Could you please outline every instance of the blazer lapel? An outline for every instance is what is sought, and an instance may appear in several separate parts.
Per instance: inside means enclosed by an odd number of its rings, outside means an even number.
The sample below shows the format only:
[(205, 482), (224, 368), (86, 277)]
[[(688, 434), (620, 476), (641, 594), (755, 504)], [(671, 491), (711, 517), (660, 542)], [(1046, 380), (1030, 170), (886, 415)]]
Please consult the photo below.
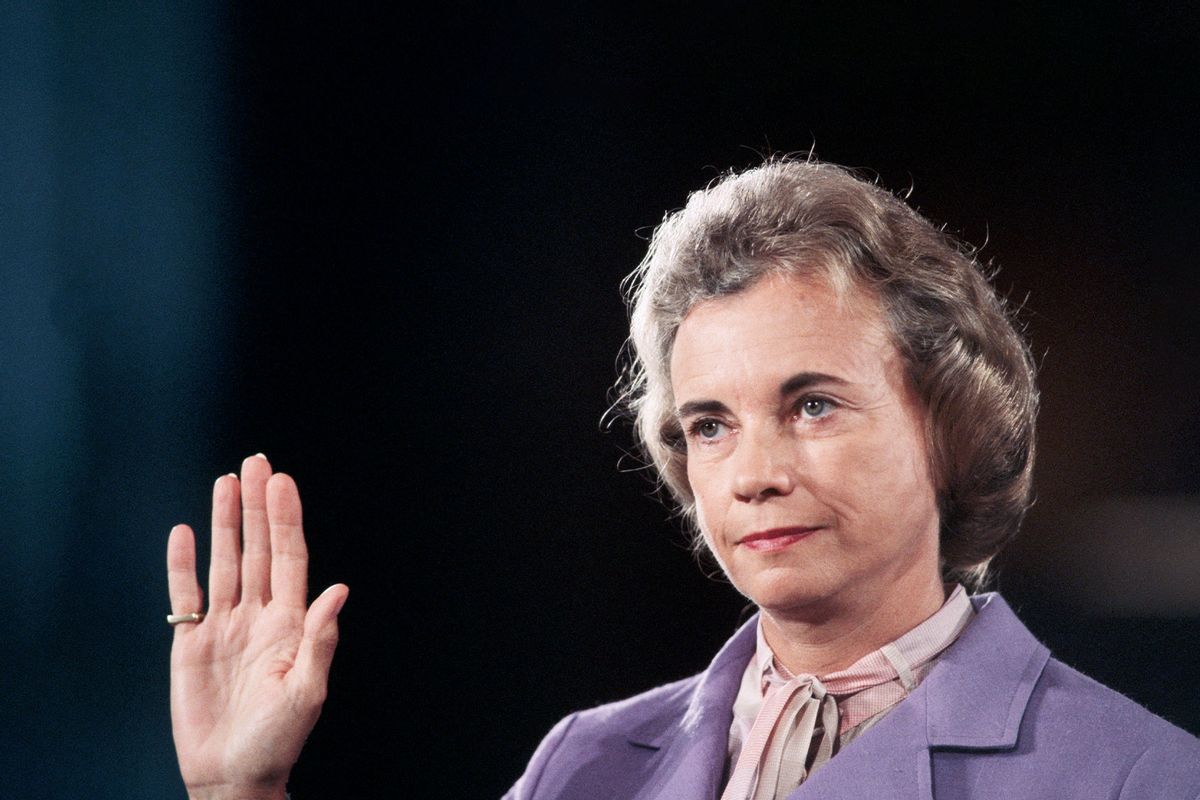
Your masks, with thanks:
[(924, 683), (911, 696), (898, 705), (877, 724), (854, 741), (805, 781), (788, 799), (857, 800), (874, 797), (892, 800), (932, 800), (929, 751), (926, 736), (926, 715), (924, 699), (920, 694)]
[(927, 687), (928, 705), (927, 736), (931, 747), (967, 750), (1004, 750), (1016, 747), (1020, 725), (1032, 693), (1050, 656), (1049, 650), (1034, 638), (998, 594), (990, 593), (972, 598), (978, 614), (956, 643), (941, 656), (922, 687)]
[(700, 678), (681, 717), (676, 711), (672, 723), (655, 736), (628, 736), (632, 746), (657, 750), (654, 777), (637, 796), (638, 800), (716, 800), (720, 792), (727, 758), (729, 729), (732, 723), (732, 708), (744, 670), (755, 649), (756, 614), (726, 643)]
[[(987, 594), (971, 598), (978, 614), (911, 695), (802, 784), (787, 800), (848, 800), (874, 796), (894, 800), (928, 800), (964, 796), (969, 788), (957, 785), (955, 773), (938, 773), (937, 750), (992, 752), (1014, 749), (1029, 698), (1050, 654), (1019, 621), (999, 595)], [(652, 752), (646, 767), (654, 773), (635, 797), (639, 800), (717, 800), (724, 775), (733, 703), (746, 665), (754, 650), (757, 614), (726, 643), (684, 703), (664, 709), (652, 731), (627, 735), (630, 746)]]
[(1020, 725), (1033, 689), (1049, 657), (1049, 651), (1034, 638), (998, 595), (988, 594), (972, 598), (978, 614), (956, 643), (940, 656), (936, 665), (915, 692), (801, 785), (787, 800), (833, 800), (869, 797), (894, 798), (898, 800), (927, 800), (965, 796), (970, 788), (956, 784), (957, 774), (939, 773), (937, 759), (930, 755), (940, 749), (983, 753), (1008, 751), (1016, 747)]

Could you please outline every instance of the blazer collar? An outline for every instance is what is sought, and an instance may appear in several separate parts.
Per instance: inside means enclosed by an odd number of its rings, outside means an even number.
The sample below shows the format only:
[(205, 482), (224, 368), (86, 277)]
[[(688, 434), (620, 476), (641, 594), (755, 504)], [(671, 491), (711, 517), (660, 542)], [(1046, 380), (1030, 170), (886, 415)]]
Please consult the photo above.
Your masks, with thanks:
[[(1050, 652), (1034, 638), (997, 593), (971, 598), (978, 614), (911, 695), (804, 783), (788, 799), (857, 797), (928, 798), (933, 795), (929, 749), (942, 748), (997, 750), (1015, 748), (1019, 728), (1031, 694)], [(732, 721), (732, 706), (745, 666), (754, 651), (757, 614), (738, 630), (699, 677), (685, 708), (674, 707), (675, 722), (658, 728), (656, 733), (628, 737), (638, 747), (658, 750), (654, 797), (716, 798), (727, 759), (728, 732)]]
[(988, 593), (971, 598), (978, 614), (953, 646), (945, 652), (917, 691), (924, 689), (926, 712), (926, 733), (929, 746), (969, 749), (1002, 749), (1015, 747), (1021, 722), (1034, 688), (1050, 656), (1049, 650), (1035, 639), (998, 594)]
[(1014, 748), (1031, 693), (1049, 657), (1049, 651), (1033, 637), (998, 594), (986, 594), (971, 598), (978, 613), (953, 645), (942, 654), (928, 676), (913, 693), (800, 786), (787, 800), (848, 800), (866, 797), (884, 797), (899, 800), (930, 800), (933, 796), (933, 764), (929, 752), (942, 748), (1000, 751)]
[(659, 778), (648, 787), (647, 797), (715, 799), (719, 793), (728, 754), (728, 739), (732, 718), (732, 707), (745, 667), (755, 648), (756, 614), (728, 640), (705, 671), (701, 673), (686, 703), (664, 709), (670, 722), (652, 731), (630, 733), (628, 740), (637, 747), (658, 750), (656, 772)]

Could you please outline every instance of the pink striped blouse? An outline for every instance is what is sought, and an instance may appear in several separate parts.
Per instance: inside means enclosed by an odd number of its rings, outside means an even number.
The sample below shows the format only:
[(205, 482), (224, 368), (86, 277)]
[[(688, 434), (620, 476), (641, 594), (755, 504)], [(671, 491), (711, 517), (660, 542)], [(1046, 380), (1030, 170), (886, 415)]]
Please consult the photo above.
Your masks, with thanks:
[[(875, 683), (867, 689), (846, 695), (834, 694), (838, 713), (838, 732), (836, 752), (867, 730), (913, 690), (933, 667), (937, 656), (955, 640), (975, 614), (965, 589), (959, 584), (935, 614), (898, 639), (868, 654), (848, 668), (830, 676), (816, 676), (822, 681), (832, 678), (843, 684), (848, 676), (855, 683)], [(794, 678), (776, 659), (765, 639), (760, 621), (757, 633), (757, 648), (745, 671), (739, 692), (733, 705), (733, 719), (729, 736), (729, 768), (727, 775), (732, 772), (769, 689), (786, 683)], [(800, 753), (790, 753), (789, 759), (801, 758), (801, 764), (808, 760), (812, 741), (787, 741), (790, 750), (801, 749)], [(796, 787), (780, 786), (780, 797), (785, 796)], [(812, 763), (808, 775), (822, 764)], [(822, 733), (818, 730), (813, 740), (819, 740)]]

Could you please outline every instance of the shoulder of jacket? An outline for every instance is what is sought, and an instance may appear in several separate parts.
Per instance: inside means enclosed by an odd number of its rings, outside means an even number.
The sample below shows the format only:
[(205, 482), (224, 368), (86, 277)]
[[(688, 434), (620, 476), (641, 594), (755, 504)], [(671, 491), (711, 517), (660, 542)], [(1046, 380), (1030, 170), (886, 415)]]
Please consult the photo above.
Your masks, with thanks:
[(625, 727), (635, 726), (650, 719), (659, 718), (665, 713), (681, 717), (691, 701), (696, 687), (703, 673), (653, 688), (628, 698), (575, 712), (573, 728), (577, 730), (590, 730), (595, 728), (612, 726)]
[(1125, 695), (1100, 683), (1053, 657), (1048, 662), (1038, 683), (1036, 691), (1048, 707), (1041, 716), (1087, 736), (1095, 746), (1109, 742), (1142, 752), (1148, 747), (1179, 753), (1190, 753), (1200, 759), (1200, 739), (1150, 711)]

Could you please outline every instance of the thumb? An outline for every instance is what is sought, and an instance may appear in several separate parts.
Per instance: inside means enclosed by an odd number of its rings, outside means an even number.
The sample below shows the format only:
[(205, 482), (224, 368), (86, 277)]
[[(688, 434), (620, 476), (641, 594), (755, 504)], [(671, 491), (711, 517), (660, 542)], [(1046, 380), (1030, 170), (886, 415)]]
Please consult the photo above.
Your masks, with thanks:
[(306, 614), (303, 633), (292, 671), (302, 692), (310, 697), (318, 705), (324, 701), (329, 671), (338, 640), (337, 616), (348, 597), (349, 588), (342, 584), (335, 584), (324, 591), (313, 603)]

